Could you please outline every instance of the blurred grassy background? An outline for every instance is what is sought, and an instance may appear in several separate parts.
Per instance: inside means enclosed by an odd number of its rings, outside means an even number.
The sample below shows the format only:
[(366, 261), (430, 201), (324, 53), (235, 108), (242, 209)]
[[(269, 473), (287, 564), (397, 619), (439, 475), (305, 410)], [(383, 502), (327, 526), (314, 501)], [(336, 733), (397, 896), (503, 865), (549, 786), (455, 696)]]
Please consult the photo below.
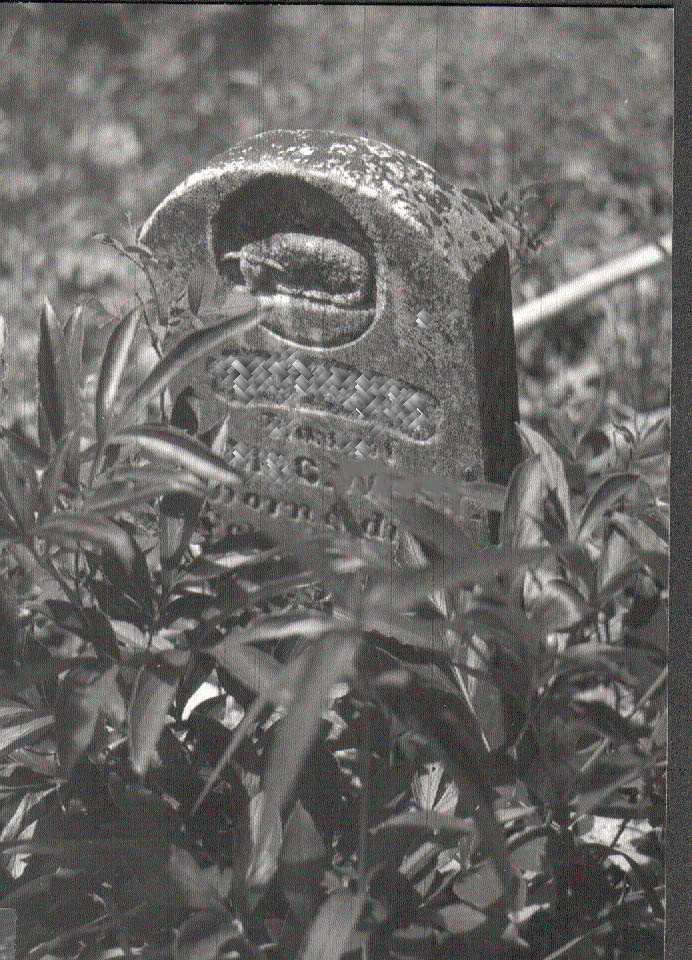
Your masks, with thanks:
[[(128, 214), (137, 226), (172, 187), (219, 152), (255, 132), (274, 127), (317, 127), (366, 134), (398, 146), (434, 165), (447, 179), (502, 201), (494, 212), (504, 221), (514, 256), (515, 304), (672, 229), (673, 11), (661, 9), (381, 6), (301, 6), (131, 5), (113, 4), (0, 5), (0, 311), (7, 320), (6, 401), (0, 418), (4, 422), (31, 414), (39, 307), (46, 294), (64, 319), (76, 300), (94, 294), (113, 312), (129, 303), (140, 278), (110, 251), (89, 239), (95, 231), (126, 237)], [(527, 338), (519, 349), (522, 416), (539, 422), (548, 406), (578, 404), (604, 390), (610, 399), (644, 411), (668, 404), (671, 318), (669, 269), (620, 287)]]

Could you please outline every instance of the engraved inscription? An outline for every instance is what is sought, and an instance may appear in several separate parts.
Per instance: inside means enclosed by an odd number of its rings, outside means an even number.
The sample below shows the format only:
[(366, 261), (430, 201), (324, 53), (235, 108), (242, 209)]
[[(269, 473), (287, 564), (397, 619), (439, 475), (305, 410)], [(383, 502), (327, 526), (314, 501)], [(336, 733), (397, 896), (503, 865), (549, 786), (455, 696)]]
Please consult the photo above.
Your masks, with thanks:
[[(255, 513), (296, 522), (306, 522), (330, 529), (338, 533), (345, 531), (344, 521), (334, 509), (318, 514), (307, 505), (260, 494), (255, 491), (228, 491), (228, 503), (241, 504)], [(378, 511), (374, 511), (358, 522), (365, 537), (395, 544), (398, 542), (399, 528)]]
[(332, 413), (358, 424), (386, 431), (413, 441), (425, 442), (431, 440), (439, 430), (441, 415), (439, 403), (428, 393), (382, 374), (369, 375), (348, 367), (325, 362), (299, 353), (288, 352), (267, 354), (236, 354), (211, 361), (210, 370), (226, 400), (244, 404), (270, 405), (291, 410), (301, 410), (313, 414)]

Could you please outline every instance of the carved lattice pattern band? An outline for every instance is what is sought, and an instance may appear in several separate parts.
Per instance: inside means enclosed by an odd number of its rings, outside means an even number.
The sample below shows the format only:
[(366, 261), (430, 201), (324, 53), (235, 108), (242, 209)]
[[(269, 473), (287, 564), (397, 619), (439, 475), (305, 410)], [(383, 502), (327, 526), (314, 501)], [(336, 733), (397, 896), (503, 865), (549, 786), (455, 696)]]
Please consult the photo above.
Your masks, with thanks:
[(397, 432), (415, 440), (429, 440), (437, 430), (436, 400), (428, 394), (385, 375), (368, 375), (348, 367), (326, 363), (297, 352), (277, 353), (267, 354), (237, 354), (214, 360), (210, 371), (217, 381), (217, 387), (226, 393), (229, 400), (241, 403), (268, 402), (293, 407), (311, 407), (366, 420), (369, 425)]

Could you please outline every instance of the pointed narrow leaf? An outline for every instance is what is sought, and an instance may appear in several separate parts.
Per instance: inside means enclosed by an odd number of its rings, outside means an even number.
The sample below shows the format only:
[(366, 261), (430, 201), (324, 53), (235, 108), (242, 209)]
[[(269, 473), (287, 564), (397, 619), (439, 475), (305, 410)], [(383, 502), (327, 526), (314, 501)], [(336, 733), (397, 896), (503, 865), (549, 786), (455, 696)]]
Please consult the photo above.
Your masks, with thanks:
[(59, 762), (67, 777), (81, 756), (86, 753), (94, 740), (99, 716), (106, 713), (107, 703), (104, 699), (110, 687), (110, 680), (114, 677), (118, 667), (114, 666), (104, 673), (102, 670), (79, 667), (72, 670), (64, 677), (59, 686), (55, 706), (55, 725)]
[(238, 485), (243, 478), (230, 468), (223, 458), (209, 450), (204, 444), (173, 428), (149, 424), (118, 431), (118, 439), (126, 443), (131, 443), (147, 455), (154, 456), (183, 468), (198, 476), (215, 483)]
[(278, 857), (282, 842), (282, 825), (279, 810), (263, 791), (253, 797), (234, 831), (234, 868), (243, 879), (247, 888), (263, 887), (270, 881), (277, 869)]
[[(186, 911), (199, 910), (212, 911), (222, 916), (228, 916), (228, 912), (217, 892), (208, 878), (204, 874), (190, 852), (182, 847), (172, 844), (170, 850), (166, 867), (166, 882), (159, 887), (159, 901), (168, 906), (172, 898), (174, 903), (179, 903)], [(167, 895), (166, 886), (172, 887), (173, 898)]]
[(638, 480), (638, 475), (623, 473), (607, 477), (596, 489), (583, 509), (578, 523), (577, 536), (580, 540), (590, 536), (607, 509), (615, 504), (621, 497), (632, 489)]
[(117, 326), (109, 338), (100, 370), (95, 402), (95, 423), (97, 436), (100, 442), (104, 443), (107, 437), (108, 423), (119, 389), (122, 378), (138, 328), (141, 312), (138, 306), (131, 311)]
[(13, 750), (44, 739), (49, 733), (54, 721), (52, 716), (44, 714), (12, 726), (0, 728), (0, 757)]
[(161, 359), (129, 400), (126, 407), (117, 424), (118, 431), (134, 422), (140, 410), (145, 409), (148, 402), (162, 392), (169, 383), (192, 364), (220, 347), (231, 338), (238, 336), (255, 326), (259, 321), (259, 317), (254, 306), (244, 306), (231, 318), (221, 323), (190, 334), (186, 337)]
[(423, 601), (431, 591), (453, 588), (459, 585), (488, 583), (504, 573), (526, 567), (537, 566), (548, 558), (553, 551), (547, 547), (528, 547), (524, 549), (508, 549), (504, 547), (488, 547), (461, 558), (456, 563), (450, 559), (440, 570), (436, 563), (424, 568), (379, 573), (371, 577), (364, 598), (365, 609), (382, 606), (392, 612), (402, 612)]
[(212, 655), (219, 665), (225, 668), (231, 675), (236, 680), (258, 695), (263, 696), (274, 689), (276, 682), (281, 674), (281, 665), (269, 654), (264, 651), (252, 646), (238, 644), (232, 638), (214, 647), (208, 648), (208, 652)]
[(554, 492), (565, 523), (568, 539), (573, 539), (573, 522), (571, 511), (569, 489), (562, 460), (548, 442), (536, 431), (525, 424), (518, 424), (517, 428), (521, 439), (530, 454), (540, 456), (542, 466), (545, 472), (548, 489)]
[(173, 960), (216, 960), (221, 957), (235, 957), (247, 960), (253, 955), (248, 947), (239, 922), (210, 911), (199, 911), (188, 916), (182, 924), (176, 936), (173, 949)]
[(26, 464), (29, 464), (37, 470), (41, 470), (45, 469), (48, 463), (48, 456), (43, 449), (37, 446), (29, 439), (25, 436), (12, 430), (2, 430), (0, 434), (6, 442), (9, 448), (17, 460)]
[(75, 634), (92, 643), (98, 654), (117, 661), (119, 657), (119, 650), (117, 644), (117, 637), (108, 617), (95, 607), (87, 608), (76, 608), (72, 603), (61, 600), (47, 600), (46, 605), (58, 626)]
[(159, 525), (160, 537), (159, 546), (163, 575), (170, 575), (180, 562), (194, 532), (203, 502), (203, 497), (182, 493), (173, 495), (172, 493), (162, 499), (159, 509)]
[(82, 360), (85, 332), (85, 310), (82, 305), (78, 305), (69, 317), (64, 329), (64, 334), (74, 379), (77, 386), (81, 385), (82, 371)]
[(37, 424), (39, 440), (41, 448), (46, 458), (48, 458), (52, 449), (52, 438), (50, 426), (42, 403), (39, 398), (37, 417)]
[(53, 437), (56, 441), (60, 439), (66, 426), (75, 426), (79, 415), (78, 395), (64, 335), (50, 302), (46, 300), (40, 316), (40, 335), (38, 361), (40, 399), (48, 420)]
[(120, 527), (129, 544), (130, 560), (124, 560), (121, 553), (108, 549), (103, 550), (101, 564), (104, 572), (114, 586), (124, 594), (132, 598), (145, 612), (150, 618), (153, 614), (153, 590), (149, 571), (146, 559), (141, 549), (130, 532)]
[(71, 546), (83, 541), (112, 552), (128, 571), (133, 571), (136, 557), (132, 538), (118, 524), (99, 516), (64, 512), (50, 517), (39, 524), (32, 531), (35, 537), (64, 545)]
[(86, 511), (102, 513), (111, 515), (144, 504), (151, 504), (156, 500), (171, 494), (188, 494), (196, 500), (201, 500), (205, 490), (193, 474), (179, 471), (179, 476), (172, 475), (154, 483), (131, 486), (119, 483), (109, 484), (97, 489), (91, 496), (85, 498), (84, 507)]
[(335, 631), (322, 639), (314, 651), (310, 664), (297, 689), (285, 716), (277, 726), (268, 757), (265, 784), (265, 791), (269, 800), (281, 810), (302, 768), (303, 763), (317, 735), (325, 698), (332, 686), (346, 677), (351, 670), (360, 638), (357, 633), (345, 631)]
[(374, 631), (408, 645), (439, 652), (445, 650), (445, 629), (447, 622), (443, 617), (436, 620), (394, 612), (378, 607), (371, 611), (367, 611), (363, 619), (363, 629), (367, 631)]
[(474, 549), (474, 544), (471, 539), (454, 520), (443, 512), (419, 502), (393, 494), (385, 498), (373, 498), (386, 513), (391, 512), (412, 534), (425, 543), (430, 543), (441, 553), (459, 558)]
[(544, 634), (569, 631), (582, 623), (594, 614), (592, 607), (572, 585), (565, 581), (556, 578), (545, 584), (540, 604), (533, 616), (537, 619)]
[(507, 893), (513, 893), (516, 887), (516, 878), (509, 860), (503, 829), (498, 822), (492, 807), (492, 800), (490, 755), (483, 744), (477, 722), (463, 702), (454, 703), (428, 683), (421, 683), (413, 674), (395, 682), (378, 682), (378, 690), (389, 708), (410, 728), (417, 730), (427, 738), (442, 760), (445, 770), (456, 782), (459, 797), (472, 815), (487, 846), (496, 871)]
[(459, 899), (482, 911), (486, 910), (503, 896), (503, 890), (496, 873), (490, 861), (485, 861), (476, 868), (471, 870), (455, 882), (453, 889)]
[(16, 461), (4, 437), (0, 437), (0, 491), (6, 502), (13, 519), (21, 529), (26, 530), (30, 527), (33, 519), (30, 493), (22, 482)]
[(79, 446), (79, 433), (70, 429), (60, 440), (47, 466), (42, 478), (41, 487), (42, 514), (45, 516), (51, 513), (56, 502), (57, 496), (66, 471), (68, 460), (76, 456)]
[(139, 776), (145, 775), (152, 759), (165, 724), (169, 709), (179, 682), (187, 665), (190, 655), (188, 651), (175, 649), (158, 654), (141, 667), (136, 679), (129, 708), (129, 731), (130, 759), (133, 770)]
[[(290, 878), (303, 883), (307, 882), (317, 887), (320, 881), (323, 867), (326, 863), (327, 849), (311, 815), (298, 799), (285, 825), (279, 858), (279, 868), (283, 875), (282, 879), (286, 882)], [(307, 871), (310, 876), (299, 877), (297, 871)]]
[(364, 890), (358, 893), (347, 889), (337, 889), (329, 897), (320, 909), (307, 935), (306, 940), (298, 956), (298, 960), (338, 960), (346, 948), (349, 939), (359, 920), (364, 901)]
[(211, 272), (206, 266), (202, 265), (195, 269), (188, 283), (187, 291), (188, 303), (191, 313), (196, 317), (198, 316), (205, 288), (211, 280), (210, 276)]
[(508, 484), (501, 522), (500, 540), (504, 546), (525, 547), (539, 545), (545, 541), (538, 521), (542, 515), (543, 501), (545, 493), (544, 475), (541, 466), (540, 457), (536, 456), (530, 457), (518, 464), (511, 476)]

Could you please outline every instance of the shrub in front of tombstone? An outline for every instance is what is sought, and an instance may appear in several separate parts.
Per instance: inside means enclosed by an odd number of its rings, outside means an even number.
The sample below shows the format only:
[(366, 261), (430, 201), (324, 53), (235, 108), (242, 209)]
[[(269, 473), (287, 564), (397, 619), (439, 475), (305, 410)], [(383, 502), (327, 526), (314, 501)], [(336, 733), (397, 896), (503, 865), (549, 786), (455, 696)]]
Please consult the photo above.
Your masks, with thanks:
[[(521, 426), (525, 456), (507, 485), (416, 478), (356, 460), (342, 465), (339, 484), (368, 474), (370, 501), (388, 516), (408, 543), (407, 563), (393, 562), (391, 545), (366, 537), (342, 499), (339, 530), (315, 532), (282, 516), (238, 517), (232, 495), (243, 483), (223, 457), (224, 423), (202, 434), (190, 395), (169, 390), (184, 369), (258, 321), (249, 299), (228, 302), (224, 320), (195, 329), (198, 278), (188, 291), (191, 329), (136, 385), (124, 387), (132, 349), (156, 305), (142, 302), (119, 321), (108, 340), (91, 400), (80, 390), (84, 318), (78, 309), (63, 326), (47, 303), (40, 319), (38, 444), (12, 430), (0, 437), (2, 696), (0, 763), (2, 819), (0, 906), (17, 909), (19, 956), (302, 957), (547, 957), (568, 948), (590, 957), (658, 956), (662, 951), (667, 569), (666, 422), (636, 417), (609, 428), (601, 411), (580, 431), (557, 416), (552, 442)], [(453, 518), (460, 496), (501, 514), (499, 546), (479, 547)], [(501, 690), (508, 708), (500, 740), (488, 738), (495, 721), (482, 710), (484, 687)]]

